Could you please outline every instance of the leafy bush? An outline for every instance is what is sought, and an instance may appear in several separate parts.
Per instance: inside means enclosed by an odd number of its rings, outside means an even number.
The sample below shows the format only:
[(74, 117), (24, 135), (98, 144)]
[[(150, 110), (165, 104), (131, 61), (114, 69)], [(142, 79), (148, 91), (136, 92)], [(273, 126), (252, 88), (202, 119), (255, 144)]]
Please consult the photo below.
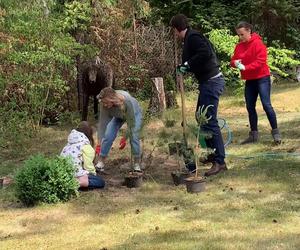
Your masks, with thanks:
[(87, 30), (88, 25), (91, 23), (92, 17), (92, 9), (89, 2), (87, 1), (79, 2), (81, 1), (74, 1), (70, 3), (65, 3), (65, 8), (66, 6), (65, 12), (65, 16), (66, 16), (63, 22), (63, 27), (67, 30), (73, 32), (71, 31)]
[(297, 57), (296, 56), (296, 52), (293, 50), (291, 50), (284, 48), (268, 47), (268, 63), (272, 72), (275, 72), (282, 77), (292, 77), (292, 72), (294, 67), (300, 65), (300, 61), (293, 58)]
[(65, 158), (60, 157), (50, 158), (51, 159), (46, 158), (42, 155), (31, 156), (25, 163), (23, 167), (17, 172), (16, 179), (16, 195), (25, 205), (29, 206), (34, 205), (40, 202), (51, 203), (55, 203), (61, 201), (68, 201), (73, 195), (77, 195), (78, 183), (74, 176), (74, 167), (70, 160)]
[(218, 57), (220, 61), (220, 65), (222, 73), (224, 74), (226, 85), (227, 86), (234, 89), (240, 89), (243, 85), (241, 80), (240, 79), (239, 75), (239, 71), (235, 69), (230, 66), (230, 61), (232, 54), (233, 56), (235, 46), (238, 41), (238, 40), (237, 36), (235, 36), (231, 35), (229, 30), (225, 29), (216, 29), (211, 31), (210, 31), (208, 35), (210, 40), (213, 44), (217, 53)]
[(198, 86), (198, 82), (195, 77), (192, 74), (188, 75), (188, 76), (184, 78), (184, 88), (185, 92), (188, 92), (197, 90)]
[[(54, 113), (61, 114), (67, 109), (75, 109), (75, 105), (70, 106), (70, 98), (75, 96), (75, 86), (74, 82), (76, 78), (75, 58), (78, 56), (94, 54), (96, 50), (94, 46), (90, 45), (81, 45), (68, 33), (63, 29), (63, 23), (67, 22), (64, 18), (68, 14), (58, 14), (51, 11), (51, 15), (45, 17), (39, 1), (25, 1), (20, 8), (17, 0), (10, 0), (0, 4), (0, 23), (4, 37), (0, 39), (0, 59), (1, 63), (0, 90), (0, 114), (1, 118), (0, 125), (0, 142), (3, 142), (5, 146), (13, 146), (22, 147), (23, 144), (19, 143), (19, 139), (28, 137), (29, 132), (34, 135), (39, 130), (39, 126), (47, 113)], [(47, 0), (49, 7), (53, 6)], [(65, 27), (71, 29), (73, 26)], [(86, 24), (81, 21), (81, 25)]]
[(167, 74), (164, 78), (164, 86), (166, 91), (175, 91), (177, 90), (176, 83), (176, 82), (173, 75), (169, 74)]

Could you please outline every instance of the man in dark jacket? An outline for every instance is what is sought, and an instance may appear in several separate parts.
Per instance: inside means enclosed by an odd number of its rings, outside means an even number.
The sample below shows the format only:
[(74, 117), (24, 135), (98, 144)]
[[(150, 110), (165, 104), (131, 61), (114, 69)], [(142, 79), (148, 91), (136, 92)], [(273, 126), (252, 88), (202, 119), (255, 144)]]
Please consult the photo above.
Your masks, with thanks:
[(208, 108), (207, 117), (211, 117), (207, 124), (203, 125), (201, 129), (211, 134), (213, 138), (209, 139), (206, 139), (207, 146), (215, 150), (212, 168), (205, 173), (205, 176), (215, 175), (222, 171), (227, 170), (226, 164), (224, 160), (225, 158), (225, 150), (221, 132), (218, 124), (217, 115), (219, 100), (219, 98), (224, 89), (225, 82), (222, 74), (219, 68), (219, 63), (212, 45), (210, 41), (202, 34), (194, 30), (190, 29), (186, 15), (179, 14), (172, 17), (170, 24), (173, 28), (176, 35), (183, 40), (183, 47), (182, 60), (183, 64), (178, 68), (180, 73), (192, 72), (198, 80), (200, 94), (199, 92), (196, 109), (196, 113), (200, 107), (206, 107), (209, 105), (214, 105)]

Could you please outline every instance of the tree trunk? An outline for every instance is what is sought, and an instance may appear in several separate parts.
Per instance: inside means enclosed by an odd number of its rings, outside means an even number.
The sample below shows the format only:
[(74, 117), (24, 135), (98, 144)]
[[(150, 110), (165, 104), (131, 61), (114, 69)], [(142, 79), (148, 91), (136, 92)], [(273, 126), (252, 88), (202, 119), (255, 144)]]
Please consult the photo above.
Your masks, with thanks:
[[(83, 63), (80, 56), (78, 54), (76, 57), (76, 70), (77, 68), (76, 76), (77, 88), (78, 106), (78, 111), (82, 111), (83, 93), (83, 89), (82, 82), (83, 84), (82, 73), (82, 63)], [(85, 37), (84, 33), (76, 32), (73, 35), (74, 39), (75, 37), (76, 42), (80, 43), (81, 45), (85, 44)]]
[(152, 114), (160, 114), (165, 110), (166, 106), (166, 102), (164, 89), (163, 78), (161, 77), (155, 77), (157, 78), (152, 78), (153, 83), (152, 88), (152, 95), (150, 101), (149, 108), (149, 112)]
[(297, 66), (296, 69), (296, 78), (299, 83), (300, 81), (300, 66)]
[(178, 105), (176, 97), (176, 92), (174, 91), (166, 91), (166, 106), (167, 108), (171, 108), (175, 107), (174, 108), (178, 107)]
[(77, 89), (78, 105), (78, 111), (82, 112), (82, 104), (83, 96), (83, 92), (82, 87), (83, 89), (82, 83), (83, 81), (82, 76), (82, 72), (81, 67), (82, 69), (81, 63), (80, 56), (76, 56), (76, 60), (77, 76), (76, 78), (77, 82)]

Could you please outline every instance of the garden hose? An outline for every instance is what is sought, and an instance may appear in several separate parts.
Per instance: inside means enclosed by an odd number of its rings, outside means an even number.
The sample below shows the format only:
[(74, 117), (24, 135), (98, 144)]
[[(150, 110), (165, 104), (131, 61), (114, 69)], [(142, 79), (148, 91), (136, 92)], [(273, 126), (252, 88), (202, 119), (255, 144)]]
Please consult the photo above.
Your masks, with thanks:
[[(226, 153), (226, 156), (228, 156), (241, 159), (263, 158), (267, 158), (271, 159), (278, 158), (292, 157), (299, 158), (300, 160), (300, 153), (294, 152), (267, 152), (263, 153), (259, 153), (245, 156), (238, 156), (231, 154)], [(220, 128), (221, 131), (224, 131), (227, 136), (226, 140), (223, 147), (227, 147), (232, 141), (232, 132), (225, 119), (223, 118), (218, 118), (218, 124)], [(200, 137), (199, 139), (199, 143), (202, 148), (206, 148), (206, 145), (204, 137)]]
[[(259, 153), (246, 156), (238, 156), (231, 154), (226, 153), (226, 156), (234, 157), (236, 158), (243, 159), (262, 158), (271, 158), (269, 159), (280, 158), (291, 157), (300, 158), (300, 153), (294, 152), (267, 152), (263, 153)], [(227, 139), (225, 143), (224, 142), (224, 147), (228, 146), (231, 143), (232, 139), (232, 132), (229, 127), (225, 119), (221, 118), (218, 118), (218, 123), (221, 130), (221, 132), (224, 128), (227, 134)]]
[(282, 158), (290, 157), (299, 158), (300, 160), (300, 153), (294, 152), (267, 152), (265, 153), (259, 153), (246, 156), (239, 156), (231, 154), (226, 153), (226, 156), (235, 157), (233, 158), (243, 159), (248, 160), (246, 159), (261, 158), (269, 158), (267, 159)]
[[(226, 147), (231, 143), (232, 139), (232, 133), (225, 119), (221, 118), (218, 118), (218, 124), (220, 128), (221, 132), (222, 130), (226, 130), (225, 131), (227, 135), (227, 138), (224, 144), (224, 147)], [(206, 142), (205, 140), (205, 136), (201, 135), (199, 137), (199, 143), (202, 148), (207, 148)], [(193, 131), (194, 131), (195, 136), (197, 137), (197, 133), (196, 130), (200, 128), (197, 127), (192, 125), (187, 124), (188, 127)]]
[(224, 147), (226, 147), (231, 143), (232, 139), (232, 133), (225, 119), (223, 118), (218, 118), (218, 124), (220, 128), (221, 132), (224, 129), (225, 130), (227, 134), (227, 138), (224, 144)]

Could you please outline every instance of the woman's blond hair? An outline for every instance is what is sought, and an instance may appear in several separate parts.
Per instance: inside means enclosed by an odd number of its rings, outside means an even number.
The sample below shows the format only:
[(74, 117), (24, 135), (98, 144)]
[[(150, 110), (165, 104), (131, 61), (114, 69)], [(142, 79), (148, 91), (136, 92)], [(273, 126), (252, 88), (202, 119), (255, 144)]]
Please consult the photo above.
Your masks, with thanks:
[(116, 92), (113, 88), (109, 87), (106, 87), (102, 89), (98, 96), (98, 100), (99, 98), (100, 100), (105, 98), (109, 98), (113, 99), (115, 98), (117, 93)]

